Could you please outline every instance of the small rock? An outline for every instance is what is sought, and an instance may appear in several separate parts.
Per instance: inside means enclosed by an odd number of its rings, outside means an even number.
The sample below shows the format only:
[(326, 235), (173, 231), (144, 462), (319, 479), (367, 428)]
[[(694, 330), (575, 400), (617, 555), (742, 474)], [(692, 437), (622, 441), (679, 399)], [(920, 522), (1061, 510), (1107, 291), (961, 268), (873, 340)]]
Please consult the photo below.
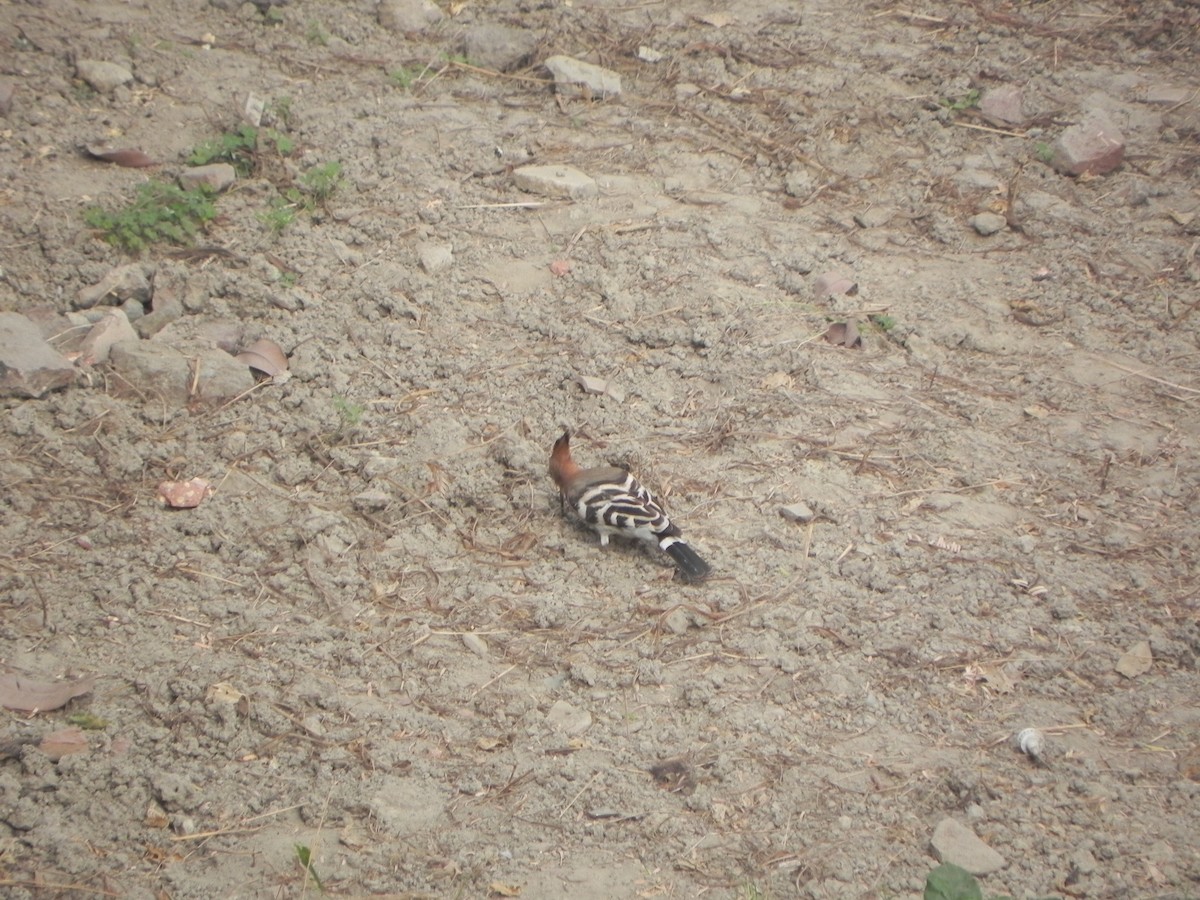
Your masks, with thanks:
[(1117, 672), (1127, 678), (1135, 678), (1145, 674), (1153, 668), (1153, 657), (1151, 647), (1148, 641), (1140, 641), (1135, 644), (1120, 658), (1115, 667)]
[(593, 97), (605, 97), (618, 95), (622, 92), (620, 76), (611, 70), (569, 57), (557, 54), (546, 59), (544, 64), (554, 77), (557, 90), (561, 93), (574, 91), (578, 92), (580, 86)]
[(997, 121), (1010, 124), (1022, 124), (1026, 118), (1023, 108), (1023, 92), (1021, 88), (1015, 85), (1005, 85), (985, 91), (979, 102), (979, 110), (986, 116)]
[(192, 371), (185, 357), (173, 347), (149, 341), (126, 341), (113, 346), (110, 353), (110, 363), (114, 372), (120, 376), (114, 388), (116, 393), (147, 396), (169, 408), (181, 407), (188, 402)]
[(1070, 864), (1080, 875), (1087, 876), (1094, 874), (1098, 867), (1097, 861), (1092, 853), (1087, 848), (1081, 848), (1072, 854), (1070, 858)]
[(426, 243), (419, 245), (418, 254), (421, 266), (427, 273), (432, 274), (442, 271), (450, 267), (453, 262), (453, 249), (451, 245)]
[(1103, 175), (1116, 169), (1123, 160), (1125, 145), (1124, 137), (1105, 111), (1097, 109), (1086, 113), (1078, 124), (1068, 127), (1052, 146), (1051, 166), (1059, 172), (1070, 175)]
[(584, 199), (598, 196), (598, 188), (594, 180), (582, 172), (570, 166), (531, 165), (518, 168), (513, 171), (513, 182), (519, 189), (546, 196), (574, 199)]
[(538, 40), (536, 33), (531, 29), (492, 24), (474, 26), (468, 29), (463, 38), (462, 48), (464, 54), (471, 64), (498, 71), (505, 72), (519, 68), (527, 64), (537, 48)]
[(365, 512), (378, 512), (387, 508), (391, 502), (391, 496), (384, 490), (368, 489), (355, 495), (352, 499), (352, 503), (357, 510)]
[(592, 725), (592, 716), (588, 711), (577, 708), (565, 701), (560, 700), (555, 702), (547, 713), (546, 718), (547, 724), (557, 731), (573, 735), (581, 734)]
[(220, 193), (235, 183), (236, 179), (236, 169), (228, 163), (214, 163), (208, 165), (192, 167), (184, 170), (178, 178), (181, 187), (185, 190), (192, 190), (201, 186), (206, 186), (216, 193)]
[(130, 340), (137, 340), (138, 336), (124, 311), (118, 308), (109, 310), (90, 330), (82, 342), (78, 362), (83, 365), (93, 366), (107, 361), (112, 347), (119, 342)]
[(989, 212), (982, 212), (973, 216), (968, 220), (970, 225), (982, 236), (991, 236), (1007, 228), (1007, 220), (1002, 216)]
[(40, 398), (50, 391), (65, 387), (74, 380), (76, 372), (72, 364), (45, 342), (37, 325), (29, 319), (17, 313), (3, 312), (0, 316), (0, 396), (31, 398)]
[(970, 829), (948, 816), (936, 825), (931, 842), (939, 861), (952, 863), (959, 866), (974, 875), (985, 875), (998, 870), (1006, 865), (1006, 860), (976, 836)]
[(802, 523), (806, 523), (812, 521), (815, 515), (812, 509), (805, 503), (801, 502), (780, 507), (778, 511), (781, 516), (788, 520)]
[(81, 289), (78, 293), (74, 306), (79, 309), (91, 308), (111, 298), (120, 303), (132, 299), (145, 304), (149, 302), (151, 295), (151, 285), (146, 268), (138, 264), (128, 264), (111, 270), (95, 285)]
[(381, 27), (391, 31), (406, 32), (419, 32), (443, 19), (445, 15), (438, 6), (430, 0), (383, 0), (378, 4), (377, 19)]
[(77, 61), (76, 66), (77, 75), (99, 93), (108, 93), (118, 87), (131, 81), (134, 77), (128, 68), (112, 62), (85, 59)]
[(872, 206), (866, 210), (853, 216), (854, 221), (862, 228), (868, 229), (881, 227), (887, 224), (895, 214), (895, 209), (884, 206)]
[(195, 372), (193, 376), (194, 398), (208, 402), (220, 402), (237, 396), (254, 387), (255, 379), (248, 366), (242, 361), (218, 349), (202, 351), (194, 359)]
[(814, 283), (814, 292), (816, 299), (820, 300), (835, 296), (854, 296), (858, 291), (858, 284), (842, 272), (829, 272), (818, 276)]
[(665, 54), (649, 46), (643, 45), (639, 46), (636, 54), (638, 59), (650, 63), (657, 63), (665, 58)]
[(465, 632), (462, 636), (463, 643), (474, 654), (481, 658), (486, 658), (488, 655), (488, 648), (486, 643), (483, 638), (472, 632)]

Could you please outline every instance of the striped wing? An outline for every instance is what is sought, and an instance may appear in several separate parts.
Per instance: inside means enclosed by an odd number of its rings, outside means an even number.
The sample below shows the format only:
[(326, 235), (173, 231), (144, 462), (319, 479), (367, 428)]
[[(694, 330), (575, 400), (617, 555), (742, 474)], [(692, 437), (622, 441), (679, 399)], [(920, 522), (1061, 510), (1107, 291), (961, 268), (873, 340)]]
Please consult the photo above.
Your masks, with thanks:
[(596, 528), (604, 527), (657, 543), (660, 538), (675, 534), (677, 530), (653, 497), (631, 474), (625, 473), (624, 480), (596, 483), (586, 486), (574, 499), (575, 508), (584, 521)]

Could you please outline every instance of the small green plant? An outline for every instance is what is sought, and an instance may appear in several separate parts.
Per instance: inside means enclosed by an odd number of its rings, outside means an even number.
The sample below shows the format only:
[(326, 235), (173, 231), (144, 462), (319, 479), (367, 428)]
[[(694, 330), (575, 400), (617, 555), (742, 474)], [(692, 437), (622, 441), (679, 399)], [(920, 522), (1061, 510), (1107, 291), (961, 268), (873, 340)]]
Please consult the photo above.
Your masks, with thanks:
[(203, 186), (187, 191), (171, 183), (152, 181), (140, 186), (133, 201), (124, 208), (115, 211), (93, 206), (84, 211), (83, 218), (87, 225), (100, 231), (104, 240), (130, 251), (136, 252), (155, 242), (166, 241), (183, 244), (189, 242), (205, 224), (216, 216), (212, 190)]
[(465, 54), (457, 53), (446, 53), (445, 56), (447, 63), (465, 65), (471, 65), (468, 58)]
[(413, 70), (406, 68), (402, 68), (387, 73), (387, 76), (394, 85), (404, 90), (409, 90), (417, 78), (417, 74)]
[(310, 44), (321, 46), (327, 46), (330, 39), (330, 34), (318, 20), (310, 20), (307, 27), (306, 38)]
[(295, 207), (279, 198), (269, 210), (259, 213), (257, 218), (273, 232), (281, 235), (295, 220)]
[(85, 730), (98, 731), (104, 730), (110, 723), (109, 721), (89, 713), (75, 713), (67, 716), (66, 721), (70, 724)]
[(1035, 154), (1041, 162), (1049, 164), (1054, 159), (1054, 150), (1050, 144), (1043, 142), (1039, 142), (1035, 144)]
[[(984, 895), (975, 877), (964, 869), (952, 863), (943, 863), (927, 874), (925, 889), (923, 893), (923, 900), (984, 900)], [(987, 900), (1013, 900), (1007, 895), (987, 895)], [(1050, 896), (1038, 900), (1061, 900), (1061, 898)]]
[(189, 165), (199, 166), (217, 162), (226, 162), (233, 165), (240, 175), (248, 175), (254, 170), (255, 162), (260, 149), (270, 149), (281, 156), (289, 156), (295, 149), (295, 142), (285, 134), (272, 128), (259, 129), (249, 125), (243, 125), (235, 130), (226, 133), (215, 139), (206, 141), (194, 148), (187, 161)]
[(280, 25), (284, 21), (284, 17), (282, 11), (279, 7), (272, 5), (265, 10), (264, 15), (264, 23), (270, 25)]
[(320, 893), (324, 894), (324, 888), (312, 862), (310, 848), (301, 844), (295, 844), (296, 858), (306, 875), (306, 878), (310, 878), (317, 888)]
[(298, 281), (297, 273), (290, 271), (285, 271), (280, 276), (279, 281), (280, 285), (286, 288), (294, 287)]
[(303, 189), (312, 199), (315, 203), (322, 204), (326, 202), (337, 188), (341, 181), (342, 175), (342, 167), (340, 163), (335, 161), (314, 166), (302, 175), (299, 180)]
[(355, 427), (359, 425), (366, 410), (365, 405), (354, 403), (342, 397), (338, 396), (333, 398), (333, 405), (343, 423), (342, 427)]
[(961, 111), (972, 108), (977, 106), (981, 95), (980, 91), (976, 89), (972, 89), (960, 98), (956, 99), (945, 98), (940, 101), (942, 106), (952, 111)]
[(292, 102), (291, 98), (285, 95), (275, 99), (269, 104), (267, 108), (275, 120), (279, 122), (286, 127), (290, 127), (292, 120)]
[(891, 316), (884, 314), (873, 314), (868, 317), (873, 324), (885, 333), (889, 332), (896, 326), (896, 320)]

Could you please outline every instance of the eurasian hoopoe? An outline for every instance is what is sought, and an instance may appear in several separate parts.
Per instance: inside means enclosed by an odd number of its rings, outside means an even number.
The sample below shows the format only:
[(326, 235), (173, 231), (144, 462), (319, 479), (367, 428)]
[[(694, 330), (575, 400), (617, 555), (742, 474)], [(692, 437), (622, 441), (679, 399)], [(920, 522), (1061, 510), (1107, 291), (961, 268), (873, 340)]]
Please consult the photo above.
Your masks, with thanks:
[(626, 470), (611, 466), (582, 469), (572, 458), (569, 444), (569, 431), (556, 441), (549, 461), (549, 471), (560, 492), (563, 504), (569, 504), (585, 522), (599, 533), (601, 546), (607, 546), (611, 535), (620, 535), (641, 540), (664, 551), (671, 556), (685, 581), (704, 580), (711, 568), (681, 536), (681, 532), (649, 492)]

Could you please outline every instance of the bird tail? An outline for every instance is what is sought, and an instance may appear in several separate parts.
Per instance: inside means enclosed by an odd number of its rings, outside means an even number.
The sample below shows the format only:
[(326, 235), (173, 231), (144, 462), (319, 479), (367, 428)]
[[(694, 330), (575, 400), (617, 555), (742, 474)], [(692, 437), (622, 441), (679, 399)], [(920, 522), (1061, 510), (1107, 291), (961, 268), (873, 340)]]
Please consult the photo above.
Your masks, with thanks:
[(711, 567), (691, 546), (679, 537), (667, 537), (660, 542), (660, 547), (672, 557), (684, 579), (688, 581), (702, 581), (711, 573)]

